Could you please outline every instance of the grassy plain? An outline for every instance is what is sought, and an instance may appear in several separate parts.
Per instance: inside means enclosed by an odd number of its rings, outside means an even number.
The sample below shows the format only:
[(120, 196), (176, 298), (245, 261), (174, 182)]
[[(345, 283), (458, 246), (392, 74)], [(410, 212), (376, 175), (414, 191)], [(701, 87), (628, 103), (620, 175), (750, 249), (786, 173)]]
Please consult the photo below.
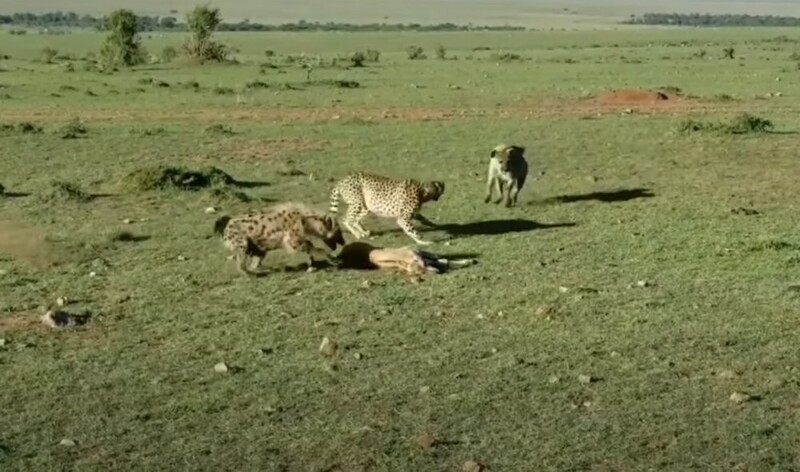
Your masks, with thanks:
[[(661, 30), (466, 34), (233, 34), (222, 37), (240, 49), (238, 65), (198, 67), (177, 61), (107, 75), (83, 70), (83, 60), (37, 61), (46, 45), (76, 58), (98, 49), (102, 37), (94, 34), (3, 36), (0, 66), (0, 124), (31, 122), (44, 128), (40, 135), (8, 130), (0, 139), (0, 180), (8, 194), (0, 203), (0, 470), (104, 470), (455, 471), (472, 458), (497, 471), (562, 470), (788, 471), (800, 468), (797, 449), (800, 427), (797, 275), (800, 265), (797, 135), (800, 125), (797, 30)], [(324, 210), (332, 180), (355, 168), (447, 182), (445, 197), (422, 211), (441, 226), (423, 233), (439, 254), (476, 253), (480, 265), (429, 279), (419, 286), (387, 274), (327, 270), (309, 274), (280, 270), (304, 259), (275, 253), (268, 258), (274, 274), (252, 281), (238, 275), (212, 230), (211, 204), (233, 214), (264, 203), (220, 199), (209, 191), (133, 193), (122, 184), (127, 173), (152, 164), (219, 167), (241, 180), (264, 183), (239, 190), (265, 200), (301, 200)], [(526, 144), (533, 175), (517, 209), (482, 203), (487, 153), (498, 142)], [(368, 48), (382, 50), (381, 62), (362, 68), (316, 68), (310, 78), (359, 81), (354, 90), (305, 83), (307, 70), (284, 63), (286, 54), (334, 56)], [(776, 133), (755, 135), (680, 134), (677, 125), (687, 117), (718, 121), (746, 111), (775, 121)], [(675, 86), (691, 97), (669, 106), (608, 106), (586, 98), (616, 88), (649, 88)], [(84, 327), (57, 332), (39, 326), (36, 317), (60, 295), (77, 300), (68, 310), (90, 310), (93, 319)], [(77, 184), (97, 197), (82, 203), (41, 198), (53, 179)], [(389, 246), (409, 243), (391, 224), (371, 218), (364, 226), (385, 229), (375, 242)], [(88, 133), (80, 139), (62, 139), (60, 128), (74, 118), (84, 120)], [(144, 41), (151, 53), (181, 42), (180, 35), (155, 35)], [(339, 357), (327, 361), (316, 352), (323, 335), (340, 343)], [(430, 59), (411, 62), (402, 50), (411, 43), (424, 47)], [(423, 450), (414, 439), (429, 433), (440, 442)], [(491, 56), (504, 50), (523, 59), (502, 63)], [(431, 59), (438, 43), (456, 60)], [(733, 392), (749, 393), (751, 402), (731, 402)], [(736, 60), (721, 60), (723, 47), (736, 49)], [(225, 375), (213, 371), (219, 361), (232, 367)], [(58, 446), (63, 437), (76, 441), (76, 447)], [(230, 128), (231, 133), (212, 132), (214, 124)], [(245, 88), (258, 79), (270, 88)], [(119, 241), (120, 230), (139, 237)]]

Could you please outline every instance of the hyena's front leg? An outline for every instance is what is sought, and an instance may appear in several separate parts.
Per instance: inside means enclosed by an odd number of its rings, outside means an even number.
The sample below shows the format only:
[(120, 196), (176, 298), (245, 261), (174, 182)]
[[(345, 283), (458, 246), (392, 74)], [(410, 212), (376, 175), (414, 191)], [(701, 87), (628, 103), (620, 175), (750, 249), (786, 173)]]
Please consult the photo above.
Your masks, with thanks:
[(513, 204), (513, 205), (517, 205), (518, 200), (518, 196), (521, 187), (519, 181), (515, 180), (514, 182), (513, 191), (511, 195), (511, 200)]
[(489, 203), (491, 201), (494, 182), (496, 177), (490, 172), (487, 179), (485, 203)]
[(496, 189), (497, 189), (498, 197), (493, 203), (498, 204), (502, 202), (504, 197), (504, 183), (501, 178), (499, 178), (499, 177), (495, 179)]
[(507, 189), (504, 198), (504, 204), (508, 209), (512, 204), (512, 200), (516, 200), (516, 181), (512, 180), (512, 181), (508, 183)]

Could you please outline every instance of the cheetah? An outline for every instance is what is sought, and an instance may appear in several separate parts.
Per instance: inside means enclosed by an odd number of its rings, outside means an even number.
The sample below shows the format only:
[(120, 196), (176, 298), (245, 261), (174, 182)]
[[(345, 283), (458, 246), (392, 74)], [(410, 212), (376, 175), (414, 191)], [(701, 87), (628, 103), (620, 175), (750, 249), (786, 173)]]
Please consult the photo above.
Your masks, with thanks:
[(353, 172), (336, 183), (330, 195), (330, 212), (336, 214), (340, 197), (348, 206), (342, 225), (358, 239), (367, 237), (371, 234), (361, 226), (360, 221), (371, 212), (377, 216), (395, 219), (399, 227), (419, 245), (428, 245), (433, 242), (421, 239), (411, 224), (411, 219), (417, 219), (428, 225), (434, 224), (419, 213), (421, 206), (428, 201), (438, 201), (445, 189), (445, 184), (440, 181), (421, 182), (413, 179), (399, 180), (365, 172)]
[[(497, 187), (498, 199), (494, 201), (497, 205), (505, 200), (505, 206), (509, 207), (517, 203), (518, 194), (524, 185), (528, 171), (528, 165), (524, 156), (525, 148), (518, 146), (509, 146), (501, 144), (495, 147), (490, 154), (490, 161), (487, 180), (487, 190), (485, 200), (486, 204), (492, 200), (493, 187)], [(506, 187), (504, 192), (504, 183)]]
[[(234, 253), (240, 271), (248, 275), (260, 275), (256, 270), (260, 265), (267, 252), (281, 247), (290, 253), (302, 251), (309, 255), (312, 269), (316, 263), (314, 253), (320, 251), (310, 241), (311, 237), (320, 239), (332, 250), (345, 243), (340, 227), (333, 216), (322, 214), (297, 203), (286, 203), (273, 206), (261, 212), (251, 212), (236, 217), (224, 216), (217, 219), (214, 225), (214, 232), (222, 237), (224, 245)], [(248, 258), (252, 258), (250, 266), (247, 264)]]

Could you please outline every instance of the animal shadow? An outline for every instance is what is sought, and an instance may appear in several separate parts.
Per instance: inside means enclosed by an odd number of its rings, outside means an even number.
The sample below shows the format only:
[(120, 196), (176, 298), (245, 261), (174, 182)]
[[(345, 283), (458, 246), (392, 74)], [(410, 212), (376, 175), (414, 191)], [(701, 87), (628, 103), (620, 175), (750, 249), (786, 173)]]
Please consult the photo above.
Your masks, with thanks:
[(271, 184), (265, 181), (251, 181), (235, 180), (232, 185), (243, 188), (256, 188), (270, 186)]
[(559, 196), (546, 200), (550, 202), (571, 203), (582, 201), (589, 201), (593, 200), (608, 203), (621, 202), (643, 198), (651, 198), (656, 195), (650, 189), (644, 188), (632, 188), (630, 189), (622, 189), (611, 191), (594, 192), (583, 194)]
[(435, 229), (440, 229), (453, 236), (484, 235), (498, 235), (502, 234), (533, 231), (540, 229), (544, 229), (575, 226), (576, 224), (572, 222), (550, 224), (537, 222), (532, 220), (514, 219), (503, 219), (501, 220), (491, 220), (460, 224), (448, 224), (438, 225)]

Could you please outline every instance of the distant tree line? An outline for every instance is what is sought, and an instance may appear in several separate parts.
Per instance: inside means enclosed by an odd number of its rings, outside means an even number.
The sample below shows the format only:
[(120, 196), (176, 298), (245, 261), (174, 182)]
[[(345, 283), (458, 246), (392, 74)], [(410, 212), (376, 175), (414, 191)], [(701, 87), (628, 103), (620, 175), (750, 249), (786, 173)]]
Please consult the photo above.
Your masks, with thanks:
[(629, 19), (623, 22), (627, 24), (650, 25), (669, 25), (703, 27), (733, 27), (737, 26), (758, 27), (793, 27), (800, 26), (800, 18), (783, 16), (735, 14), (705, 14), (693, 13), (689, 14), (677, 13), (646, 13), (640, 16), (631, 15)]
[[(393, 31), (473, 31), (477, 30), (492, 31), (509, 31), (526, 30), (522, 26), (488, 26), (458, 25), (451, 23), (443, 23), (431, 25), (423, 25), (414, 23), (404, 24), (394, 24), (380, 23), (360, 24), (329, 22), (324, 23), (301, 20), (297, 22), (273, 25), (252, 22), (245, 20), (237, 22), (223, 22), (218, 25), (217, 31), (341, 31), (368, 32)], [(58, 12), (40, 14), (26, 13), (18, 13), (7, 15), (0, 14), (0, 24), (33, 28), (86, 28), (103, 30), (107, 27), (104, 17), (96, 17), (89, 15), (79, 15), (73, 12)], [(137, 16), (137, 32), (166, 31), (187, 31), (186, 24), (171, 16)]]

